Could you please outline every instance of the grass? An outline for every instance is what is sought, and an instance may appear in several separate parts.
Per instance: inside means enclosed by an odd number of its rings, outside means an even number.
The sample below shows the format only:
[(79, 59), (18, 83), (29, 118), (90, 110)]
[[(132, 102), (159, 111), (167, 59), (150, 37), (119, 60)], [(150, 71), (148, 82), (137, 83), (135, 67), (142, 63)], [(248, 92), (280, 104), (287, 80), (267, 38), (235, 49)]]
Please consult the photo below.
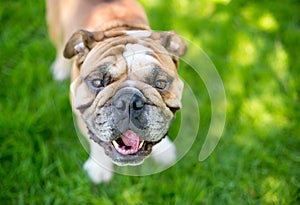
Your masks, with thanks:
[(211, 156), (203, 162), (198, 162), (198, 155), (210, 122), (210, 101), (204, 85), (187, 66), (183, 65), (180, 71), (181, 76), (191, 84), (200, 104), (201, 122), (198, 137), (188, 154), (174, 166), (159, 174), (142, 177), (125, 176), (116, 174), (111, 183), (92, 186), (83, 170), (82, 165), (88, 156), (76, 136), (68, 96), (68, 82), (57, 83), (52, 78), (49, 68), (56, 53), (48, 38), (45, 20), (45, 8), (44, 1), (0, 1), (0, 48), (0, 161), (0, 198), (1, 204), (238, 204), (300, 204), (300, 119), (299, 102), (300, 86), (299, 81), (300, 69), (300, 18), (299, 14), (300, 4), (297, 0), (281, 1), (206, 0), (200, 1), (141, 1), (147, 12), (153, 29), (160, 30), (175, 30), (203, 48), (216, 65), (224, 84), (227, 98), (227, 120), (222, 139)]

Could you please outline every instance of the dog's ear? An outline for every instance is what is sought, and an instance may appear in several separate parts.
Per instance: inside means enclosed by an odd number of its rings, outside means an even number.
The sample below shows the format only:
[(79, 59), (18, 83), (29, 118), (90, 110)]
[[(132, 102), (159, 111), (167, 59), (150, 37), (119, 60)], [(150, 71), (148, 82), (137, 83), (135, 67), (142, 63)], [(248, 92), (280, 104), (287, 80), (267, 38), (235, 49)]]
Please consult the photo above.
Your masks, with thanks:
[(157, 40), (158, 40), (163, 47), (172, 55), (172, 58), (177, 68), (179, 66), (179, 62), (178, 57), (182, 56), (186, 53), (187, 49), (186, 45), (183, 39), (174, 31), (169, 31), (165, 32), (153, 32), (151, 36), (152, 39)]
[(84, 56), (94, 47), (95, 43), (101, 41), (104, 37), (104, 33), (100, 31), (101, 32), (91, 32), (84, 30), (80, 30), (76, 32), (75, 32), (68, 41), (66, 45), (63, 53), (64, 57), (68, 58), (72, 58), (73, 56), (77, 55), (80, 57)]

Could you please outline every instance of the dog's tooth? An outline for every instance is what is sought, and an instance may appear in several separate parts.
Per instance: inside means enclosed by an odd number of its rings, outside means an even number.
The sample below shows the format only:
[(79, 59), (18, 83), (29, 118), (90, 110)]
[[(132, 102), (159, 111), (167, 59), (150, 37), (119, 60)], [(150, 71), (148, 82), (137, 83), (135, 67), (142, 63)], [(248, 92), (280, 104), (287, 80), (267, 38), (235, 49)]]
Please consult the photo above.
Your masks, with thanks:
[(114, 140), (112, 142), (115, 148), (119, 148), (119, 144)]
[(122, 154), (124, 154), (124, 150), (122, 148), (118, 148), (118, 152)]
[(139, 149), (141, 149), (144, 143), (144, 141), (142, 141), (139, 146)]

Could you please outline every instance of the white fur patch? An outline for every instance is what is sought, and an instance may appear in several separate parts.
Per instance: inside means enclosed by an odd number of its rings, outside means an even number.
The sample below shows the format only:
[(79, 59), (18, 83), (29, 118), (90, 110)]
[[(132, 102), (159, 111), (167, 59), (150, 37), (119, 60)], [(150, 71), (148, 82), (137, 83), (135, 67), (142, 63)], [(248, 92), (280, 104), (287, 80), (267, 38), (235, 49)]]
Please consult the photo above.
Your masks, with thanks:
[(84, 169), (87, 173), (89, 177), (92, 181), (94, 184), (98, 184), (102, 182), (106, 183), (110, 181), (112, 177), (112, 172), (104, 168), (97, 163), (94, 159), (90, 158), (85, 162), (84, 167)]
[(123, 57), (125, 58), (129, 71), (137, 71), (141, 66), (149, 64), (154, 64), (152, 63), (158, 64), (158, 63), (157, 59), (156, 59), (150, 55), (147, 54), (149, 53), (153, 53), (153, 50), (149, 48), (139, 44), (132, 44), (128, 43), (127, 45), (126, 43), (126, 49), (123, 53)]
[(136, 81), (130, 80), (125, 81), (127, 82), (128, 87), (135, 87), (136, 85)]
[(154, 146), (152, 149), (152, 153), (151, 155), (155, 161), (163, 165), (171, 165), (176, 161), (177, 157), (176, 152), (176, 148), (173, 142), (167, 137), (163, 139), (162, 140), (162, 141), (155, 145)]
[(113, 165), (110, 158), (105, 154), (103, 148), (101, 147), (97, 144), (91, 141), (90, 142), (90, 155), (89, 159), (85, 162), (84, 166), (83, 166), (93, 183), (97, 184), (103, 182), (107, 183), (111, 180), (113, 173)]
[(82, 42), (78, 43), (78, 44), (74, 46), (74, 50), (75, 49), (77, 53), (83, 53), (85, 49), (85, 46), (83, 42)]
[(77, 77), (70, 85), (70, 91), (72, 95), (73, 98), (75, 95), (75, 87), (79, 80), (79, 77)]
[(139, 38), (145, 38), (150, 37), (151, 33), (151, 31), (125, 31), (126, 34), (132, 37)]
[(68, 59), (66, 59), (62, 56), (58, 54), (58, 55), (53, 63), (52, 62), (51, 69), (53, 73), (53, 77), (54, 75), (55, 80), (60, 81), (65, 79), (69, 77), (72, 67), (72, 61), (71, 61)]
[(179, 44), (172, 41), (171, 41), (170, 45), (170, 49), (173, 51), (175, 51), (179, 49), (180, 45)]

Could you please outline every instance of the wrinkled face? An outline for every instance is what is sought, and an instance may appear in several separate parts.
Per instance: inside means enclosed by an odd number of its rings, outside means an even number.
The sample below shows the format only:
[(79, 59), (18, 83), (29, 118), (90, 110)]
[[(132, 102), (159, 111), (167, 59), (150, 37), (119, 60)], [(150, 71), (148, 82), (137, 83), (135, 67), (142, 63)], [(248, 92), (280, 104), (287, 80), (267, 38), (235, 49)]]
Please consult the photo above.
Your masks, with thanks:
[(72, 94), (73, 107), (79, 111), (89, 131), (89, 134), (92, 139), (104, 148), (106, 154), (118, 165), (136, 165), (142, 163), (145, 158), (150, 154), (153, 146), (166, 136), (176, 110), (180, 109), (181, 104), (180, 101), (183, 84), (177, 74), (176, 67), (173, 61), (174, 60), (168, 53), (163, 46), (147, 37), (146, 40), (132, 36), (123, 36), (97, 43), (85, 56), (83, 62), (79, 65), (80, 73), (71, 86)]

